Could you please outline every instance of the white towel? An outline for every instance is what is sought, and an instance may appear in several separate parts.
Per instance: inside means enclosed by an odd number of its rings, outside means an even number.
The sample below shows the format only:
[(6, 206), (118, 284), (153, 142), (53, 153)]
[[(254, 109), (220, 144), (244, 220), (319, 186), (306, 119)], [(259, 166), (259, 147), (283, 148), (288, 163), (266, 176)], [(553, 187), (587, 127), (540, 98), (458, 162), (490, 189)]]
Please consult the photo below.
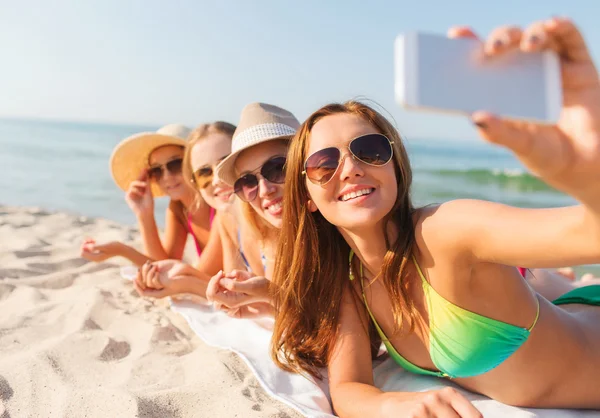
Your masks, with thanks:
[[(273, 320), (255, 320), (231, 318), (222, 312), (215, 311), (208, 303), (202, 304), (189, 301), (178, 301), (172, 300), (171, 308), (183, 316), (197, 335), (207, 344), (236, 352), (251, 369), (267, 393), (306, 416), (322, 418), (334, 416), (331, 408), (327, 383), (320, 382), (281, 370), (274, 364), (269, 355), (269, 347)], [(395, 364), (392, 359), (388, 358), (374, 367), (375, 384), (384, 391), (423, 391), (453, 385), (446, 380), (430, 377), (414, 375), (404, 371)], [(587, 411), (537, 409), (527, 409), (512, 407), (479, 395), (459, 389), (482, 413), (487, 418), (513, 417), (518, 418), (538, 417), (542, 418), (593, 417), (600, 417), (600, 412)]]

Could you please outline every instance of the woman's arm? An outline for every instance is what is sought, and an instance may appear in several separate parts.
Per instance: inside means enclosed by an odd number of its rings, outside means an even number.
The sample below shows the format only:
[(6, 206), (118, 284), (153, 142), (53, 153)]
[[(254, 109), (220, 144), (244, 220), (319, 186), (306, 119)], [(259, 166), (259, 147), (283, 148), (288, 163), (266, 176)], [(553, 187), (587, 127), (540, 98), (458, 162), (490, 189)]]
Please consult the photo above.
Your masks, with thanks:
[(582, 205), (562, 208), (544, 209), (522, 209), (491, 202), (472, 200), (458, 200), (445, 203), (436, 208), (424, 208), (420, 226), (423, 237), (427, 240), (429, 247), (435, 246), (447, 254), (466, 259), (469, 263), (488, 262), (532, 268), (554, 268), (570, 265), (590, 264), (600, 262), (600, 215)]
[(173, 259), (182, 259), (188, 232), (175, 212), (179, 209), (175, 203), (171, 202), (166, 212), (165, 227), (165, 234), (164, 247), (160, 238), (157, 225), (153, 213), (140, 218), (139, 219), (140, 230), (146, 253), (154, 260)]
[(471, 257), (473, 262), (485, 261), (529, 267), (555, 267), (600, 262), (600, 79), (582, 35), (572, 22), (562, 17), (537, 22), (522, 30), (514, 26), (506, 26), (496, 29), (484, 43), (483, 52), (491, 57), (515, 50), (538, 53), (543, 50), (552, 50), (560, 60), (562, 83), (562, 107), (557, 124), (545, 124), (528, 121), (501, 118), (485, 112), (475, 112), (471, 117), (480, 135), (489, 142), (506, 147), (530, 170), (551, 186), (574, 197), (582, 205), (568, 208), (546, 209), (520, 209), (487, 202), (457, 201), (442, 205), (422, 224), (424, 236), (432, 232), (429, 242), (435, 246), (437, 240), (443, 240), (447, 251), (456, 251), (459, 256)]
[(147, 261), (154, 261), (147, 256), (139, 252), (130, 246), (118, 241), (112, 241), (105, 244), (98, 244), (92, 239), (86, 239), (82, 245), (80, 255), (81, 257), (90, 261), (101, 262), (116, 256), (124, 257), (139, 267)]

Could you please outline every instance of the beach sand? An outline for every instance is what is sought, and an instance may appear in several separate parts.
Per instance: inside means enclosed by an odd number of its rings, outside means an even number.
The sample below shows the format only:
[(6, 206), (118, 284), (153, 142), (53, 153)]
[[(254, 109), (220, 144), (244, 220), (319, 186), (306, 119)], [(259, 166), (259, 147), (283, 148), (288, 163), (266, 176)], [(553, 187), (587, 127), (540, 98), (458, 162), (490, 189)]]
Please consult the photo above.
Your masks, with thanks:
[(119, 268), (127, 263), (117, 259), (101, 264), (89, 263), (77, 256), (82, 238), (90, 236), (100, 241), (122, 240), (140, 247), (137, 230), (108, 220), (87, 218), (60, 212), (53, 213), (34, 208), (0, 207), (0, 418), (44, 417), (299, 417), (297, 413), (266, 395), (246, 365), (233, 353), (207, 346), (191, 330), (182, 318), (168, 308), (167, 301), (140, 299), (130, 283), (119, 276)]

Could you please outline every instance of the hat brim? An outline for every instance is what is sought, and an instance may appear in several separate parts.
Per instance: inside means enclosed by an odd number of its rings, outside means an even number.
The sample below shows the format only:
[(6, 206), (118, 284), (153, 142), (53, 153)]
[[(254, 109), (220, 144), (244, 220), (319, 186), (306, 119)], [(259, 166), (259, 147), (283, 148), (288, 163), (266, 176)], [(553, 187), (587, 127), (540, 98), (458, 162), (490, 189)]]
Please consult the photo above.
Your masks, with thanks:
[[(185, 147), (187, 143), (182, 139), (177, 137), (149, 132), (145, 133), (136, 134), (125, 139), (116, 146), (110, 158), (110, 169), (112, 177), (118, 187), (125, 191), (129, 188), (131, 182), (139, 178), (143, 171), (148, 168), (148, 160), (151, 153), (157, 148), (170, 145), (180, 146)], [(152, 193), (154, 197), (160, 197), (165, 195), (158, 185), (154, 181), (151, 185)]]
[(254, 143), (249, 144), (244, 147), (237, 150), (222, 160), (216, 168), (216, 173), (220, 180), (229, 185), (233, 186), (238, 177), (235, 171), (235, 163), (240, 154), (244, 151), (262, 143), (278, 140), (291, 140), (292, 135), (288, 135), (286, 136), (279, 136), (271, 138), (266, 138)]

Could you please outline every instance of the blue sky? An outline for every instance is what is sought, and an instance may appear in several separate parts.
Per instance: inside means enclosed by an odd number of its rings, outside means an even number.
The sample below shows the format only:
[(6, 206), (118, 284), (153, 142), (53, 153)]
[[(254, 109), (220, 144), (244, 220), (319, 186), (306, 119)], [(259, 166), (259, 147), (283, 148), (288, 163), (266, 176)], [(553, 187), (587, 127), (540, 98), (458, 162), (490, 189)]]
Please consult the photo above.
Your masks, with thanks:
[(249, 0), (227, 1), (174, 0), (22, 1), (0, 0), (0, 116), (146, 124), (157, 125), (176, 122), (192, 125), (218, 119), (237, 122), (241, 108), (249, 102), (263, 101), (289, 108), (301, 120), (325, 103), (361, 96), (376, 100), (394, 117), (401, 132), (411, 138), (473, 138), (475, 134), (468, 121), (460, 117), (405, 111), (395, 104), (393, 94), (393, 40), (399, 32), (415, 29), (443, 33), (454, 24), (469, 24), (483, 35), (502, 23), (525, 24), (554, 15), (569, 15), (580, 25), (597, 61), (600, 56), (600, 3), (594, 0), (562, 1), (402, 1)]

